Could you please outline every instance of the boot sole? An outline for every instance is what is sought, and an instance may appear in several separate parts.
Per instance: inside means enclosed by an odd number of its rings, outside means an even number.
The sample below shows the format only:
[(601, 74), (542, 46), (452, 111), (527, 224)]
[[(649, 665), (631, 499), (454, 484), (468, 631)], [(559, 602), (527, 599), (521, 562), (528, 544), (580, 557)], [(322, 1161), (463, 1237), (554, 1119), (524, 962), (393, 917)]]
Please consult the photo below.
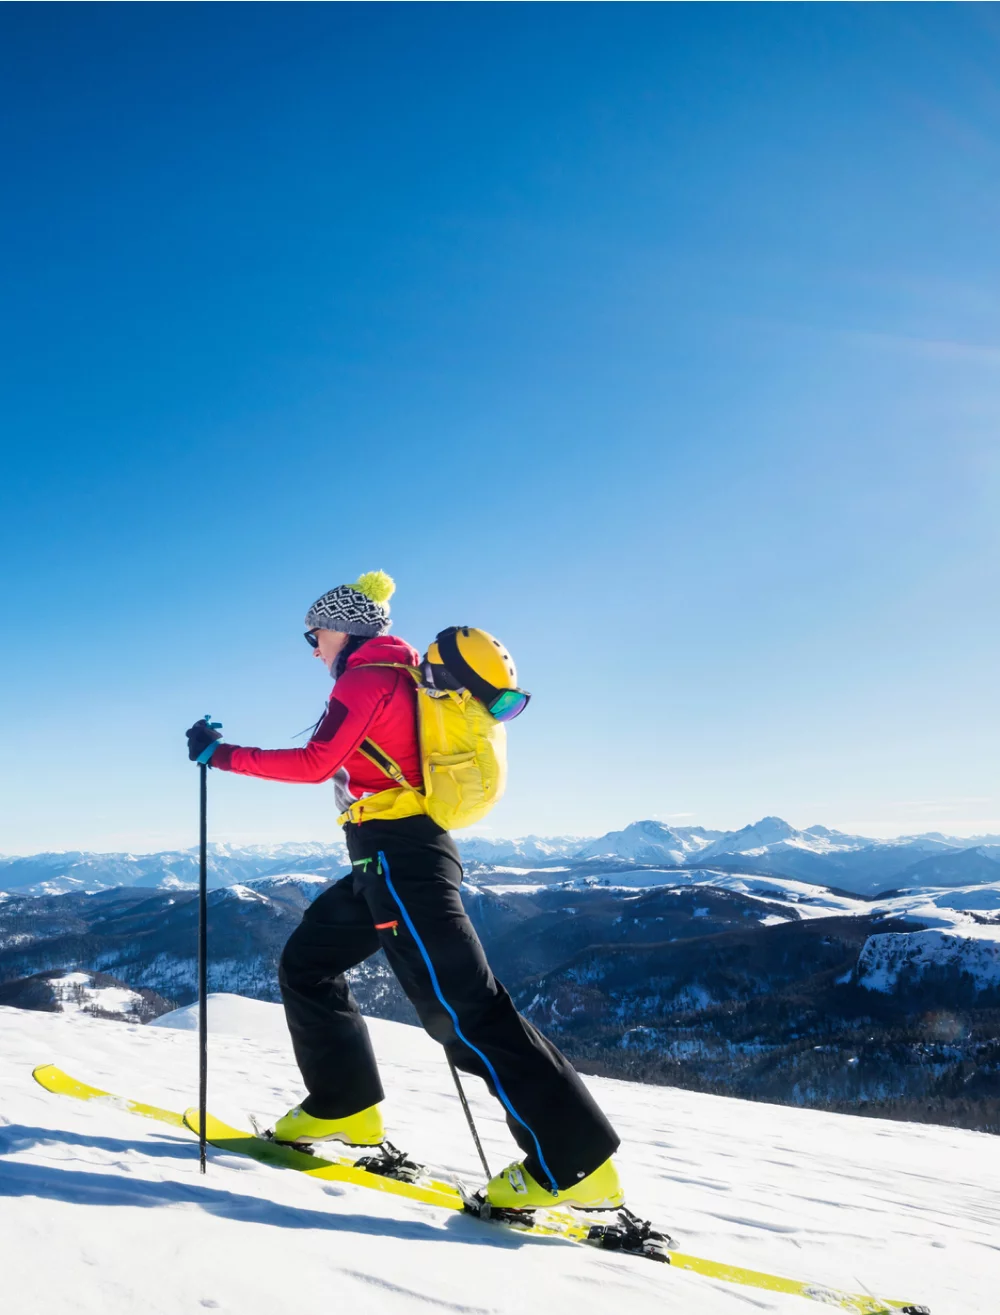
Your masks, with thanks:
[(366, 1143), (357, 1143), (335, 1136), (304, 1138), (293, 1141), (284, 1141), (274, 1138), (277, 1144), (293, 1147), (302, 1147), (316, 1145), (332, 1144), (341, 1145), (362, 1149), (375, 1150), (382, 1146), (384, 1142)]
[(493, 1201), (488, 1202), (494, 1208), (502, 1210), (518, 1210), (527, 1211), (552, 1209), (557, 1210), (561, 1208), (569, 1207), (582, 1212), (598, 1212), (623, 1209), (625, 1205), (624, 1197), (615, 1201), (606, 1200), (600, 1204), (590, 1203), (584, 1204), (567, 1197), (561, 1195), (554, 1200), (541, 1204), (525, 1204), (521, 1203), (504, 1205), (500, 1205)]

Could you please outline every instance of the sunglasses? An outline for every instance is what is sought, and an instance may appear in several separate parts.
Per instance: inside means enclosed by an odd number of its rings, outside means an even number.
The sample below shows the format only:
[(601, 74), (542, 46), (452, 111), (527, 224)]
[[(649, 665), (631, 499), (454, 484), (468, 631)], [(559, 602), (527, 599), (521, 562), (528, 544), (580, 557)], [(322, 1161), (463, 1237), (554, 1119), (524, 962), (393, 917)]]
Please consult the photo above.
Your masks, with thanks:
[(514, 719), (526, 708), (531, 696), (525, 691), (515, 688), (502, 690), (487, 705), (487, 709), (496, 720), (506, 722)]
[(304, 633), (304, 637), (308, 644), (314, 649), (318, 648), (318, 638), (315, 630), (311, 630)]

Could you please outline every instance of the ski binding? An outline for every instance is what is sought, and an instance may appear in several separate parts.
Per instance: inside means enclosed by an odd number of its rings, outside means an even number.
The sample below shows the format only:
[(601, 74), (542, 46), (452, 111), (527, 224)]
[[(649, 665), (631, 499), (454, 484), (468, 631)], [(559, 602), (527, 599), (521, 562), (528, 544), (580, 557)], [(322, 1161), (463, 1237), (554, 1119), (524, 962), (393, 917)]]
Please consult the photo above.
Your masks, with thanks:
[[(642, 1256), (669, 1264), (669, 1251), (677, 1245), (670, 1235), (655, 1229), (650, 1222), (643, 1220), (625, 1207), (606, 1212), (584, 1211), (571, 1207), (547, 1209), (498, 1208), (491, 1205), (482, 1191), (472, 1193), (460, 1187), (465, 1211), (482, 1220), (498, 1222), (516, 1227), (549, 1227), (555, 1233), (572, 1231), (576, 1240), (584, 1241), (602, 1249)], [(595, 1221), (590, 1217), (599, 1213), (607, 1216)]]
[(405, 1152), (400, 1150), (387, 1140), (375, 1148), (352, 1146), (347, 1143), (336, 1141), (313, 1143), (283, 1142), (276, 1139), (272, 1129), (263, 1128), (252, 1113), (249, 1117), (255, 1135), (260, 1139), (293, 1149), (302, 1153), (315, 1156), (319, 1146), (325, 1152), (349, 1158), (351, 1152), (374, 1149), (374, 1153), (364, 1155), (351, 1161), (354, 1167), (376, 1175), (394, 1179), (398, 1181), (414, 1183), (427, 1173), (426, 1169), (409, 1158)]

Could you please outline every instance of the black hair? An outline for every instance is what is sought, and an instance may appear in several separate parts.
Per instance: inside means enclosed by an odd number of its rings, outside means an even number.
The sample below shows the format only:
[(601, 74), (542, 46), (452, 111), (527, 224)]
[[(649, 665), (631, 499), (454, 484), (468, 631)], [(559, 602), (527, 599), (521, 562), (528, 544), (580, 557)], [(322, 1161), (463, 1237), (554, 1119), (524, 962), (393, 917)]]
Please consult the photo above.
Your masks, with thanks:
[(334, 681), (338, 680), (345, 672), (348, 660), (371, 636), (351, 635), (336, 659), (332, 671)]

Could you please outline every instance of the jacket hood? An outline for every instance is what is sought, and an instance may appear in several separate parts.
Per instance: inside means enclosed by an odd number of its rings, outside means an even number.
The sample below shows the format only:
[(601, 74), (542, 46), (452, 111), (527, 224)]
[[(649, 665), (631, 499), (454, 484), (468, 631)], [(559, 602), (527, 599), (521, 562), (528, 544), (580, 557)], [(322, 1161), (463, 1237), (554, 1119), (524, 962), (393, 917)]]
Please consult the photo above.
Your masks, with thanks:
[(420, 662), (420, 655), (412, 646), (398, 636), (383, 635), (370, 638), (348, 657), (346, 665), (347, 670), (370, 663), (397, 663), (416, 667)]

